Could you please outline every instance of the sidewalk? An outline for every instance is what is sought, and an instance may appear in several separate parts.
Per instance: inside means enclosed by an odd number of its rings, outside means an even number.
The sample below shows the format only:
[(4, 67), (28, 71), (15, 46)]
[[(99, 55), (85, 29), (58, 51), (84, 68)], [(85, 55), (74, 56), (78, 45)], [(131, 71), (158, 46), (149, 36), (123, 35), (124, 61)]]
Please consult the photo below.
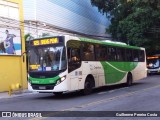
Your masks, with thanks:
[(8, 92), (0, 92), (0, 99), (7, 98), (11, 98), (15, 97), (22, 96), (30, 94), (34, 94), (38, 92), (34, 92), (28, 91), (26, 88), (25, 90), (13, 91), (12, 92), (11, 96), (9, 96)]

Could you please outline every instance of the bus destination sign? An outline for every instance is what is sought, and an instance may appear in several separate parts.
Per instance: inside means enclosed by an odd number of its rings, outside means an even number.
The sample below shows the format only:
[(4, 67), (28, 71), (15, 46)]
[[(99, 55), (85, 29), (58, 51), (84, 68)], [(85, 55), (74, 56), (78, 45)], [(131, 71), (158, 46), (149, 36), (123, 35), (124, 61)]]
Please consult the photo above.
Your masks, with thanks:
[(46, 38), (48, 39), (35, 40), (34, 40), (32, 45), (35, 46), (42, 45), (46, 45), (59, 43), (59, 42), (58, 38)]

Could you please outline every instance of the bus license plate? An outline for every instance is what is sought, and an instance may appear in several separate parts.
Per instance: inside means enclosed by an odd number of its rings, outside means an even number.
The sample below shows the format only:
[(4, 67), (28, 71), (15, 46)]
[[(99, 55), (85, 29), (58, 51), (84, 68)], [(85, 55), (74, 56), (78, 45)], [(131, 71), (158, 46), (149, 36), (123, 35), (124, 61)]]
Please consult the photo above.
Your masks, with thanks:
[(44, 90), (47, 88), (44, 86), (39, 86), (39, 89)]

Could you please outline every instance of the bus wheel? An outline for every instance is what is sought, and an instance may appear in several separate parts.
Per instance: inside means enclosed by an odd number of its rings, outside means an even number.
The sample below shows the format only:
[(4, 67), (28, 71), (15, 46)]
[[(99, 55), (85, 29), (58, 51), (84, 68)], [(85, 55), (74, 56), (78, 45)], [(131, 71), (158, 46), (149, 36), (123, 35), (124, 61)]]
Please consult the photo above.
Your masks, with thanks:
[(88, 76), (85, 82), (83, 91), (82, 91), (84, 95), (87, 95), (91, 93), (92, 91), (92, 89), (94, 86), (93, 80), (89, 77)]
[(128, 73), (127, 78), (126, 86), (127, 84), (127, 86), (131, 86), (133, 82), (132, 75), (131, 73)]
[(52, 93), (56, 96), (60, 96), (64, 93), (62, 92), (54, 92)]

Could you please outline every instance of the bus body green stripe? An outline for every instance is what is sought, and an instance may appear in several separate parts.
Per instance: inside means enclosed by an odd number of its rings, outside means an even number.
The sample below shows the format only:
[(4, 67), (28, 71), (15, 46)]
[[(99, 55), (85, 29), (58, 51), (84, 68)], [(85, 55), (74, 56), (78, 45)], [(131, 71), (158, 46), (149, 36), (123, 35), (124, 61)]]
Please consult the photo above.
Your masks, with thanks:
[(59, 81), (60, 77), (58, 76), (51, 78), (35, 78), (29, 77), (30, 82), (33, 84), (53, 84), (57, 82), (58, 79)]
[(142, 48), (140, 47), (132, 46), (126, 45), (115, 43), (114, 44), (114, 40), (112, 44), (112, 42), (105, 42), (98, 40), (85, 38), (79, 38), (81, 41), (86, 42), (96, 43), (105, 45), (109, 45), (114, 46), (127, 48), (131, 48), (140, 50)]
[(137, 66), (138, 62), (101, 62), (102, 65), (104, 70), (105, 78), (105, 83), (108, 84), (116, 83), (122, 80), (124, 77), (128, 72), (133, 70)]

